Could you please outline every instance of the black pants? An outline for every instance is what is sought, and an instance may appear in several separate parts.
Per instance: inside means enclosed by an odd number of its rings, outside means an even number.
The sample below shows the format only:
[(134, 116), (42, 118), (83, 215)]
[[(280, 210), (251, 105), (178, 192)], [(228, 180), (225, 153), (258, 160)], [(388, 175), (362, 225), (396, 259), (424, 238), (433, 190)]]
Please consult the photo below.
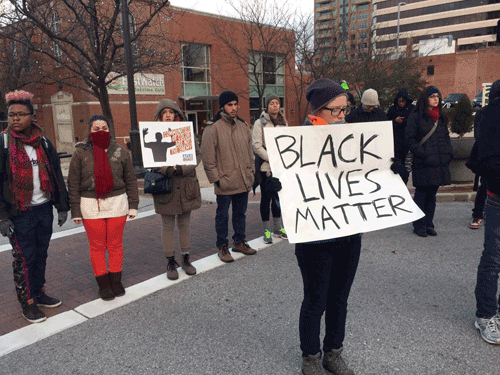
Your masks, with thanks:
[(14, 279), (18, 299), (20, 303), (24, 303), (28, 300), (35, 297), (41, 290), (45, 283), (45, 278), (46, 262), (49, 244), (52, 233), (53, 215), (53, 211), (51, 203), (46, 203), (21, 212), (18, 216), (11, 217), (14, 227), (14, 234), (10, 241), (13, 246), (12, 253), (14, 259), (13, 263)]
[(484, 211), (486, 198), (487, 196), (487, 182), (485, 178), (481, 177), (480, 176), (480, 181), (479, 188), (478, 188), (475, 200), (473, 209), (472, 210), (472, 217), (475, 218), (482, 219)]
[(424, 231), (428, 228), (434, 228), (433, 220), (435, 212), (436, 204), (436, 196), (439, 186), (416, 186), (415, 188), (414, 201), (420, 209), (424, 212), (425, 216), (413, 222), (414, 230), (424, 230)]
[(295, 252), (303, 279), (304, 293), (304, 298), (301, 306), (299, 324), (300, 346), (304, 356), (317, 354), (320, 350), (320, 326), (323, 313), (325, 313), (325, 336), (323, 342), (323, 351), (327, 352), (342, 347), (345, 334), (345, 328), (347, 312), (347, 302), (359, 261), (361, 246), (361, 235), (355, 235), (337, 239), (336, 241), (320, 243), (298, 243), (295, 247)]
[(274, 196), (269, 195), (266, 189), (266, 183), (268, 179), (266, 172), (261, 172), (261, 182), (260, 187), (261, 193), (260, 212), (262, 221), (269, 221), (270, 217), (270, 204), (271, 208), (272, 214), (274, 218), (281, 218), (281, 212), (279, 204), (279, 200), (277, 194)]
[(232, 205), (232, 221), (234, 233), (232, 237), (235, 244), (237, 244), (245, 240), (246, 234), (246, 214), (248, 203), (248, 192), (231, 195), (217, 195), (216, 199), (217, 203), (215, 223), (217, 238), (216, 246), (219, 247), (224, 244), (228, 245), (228, 238), (229, 206)]

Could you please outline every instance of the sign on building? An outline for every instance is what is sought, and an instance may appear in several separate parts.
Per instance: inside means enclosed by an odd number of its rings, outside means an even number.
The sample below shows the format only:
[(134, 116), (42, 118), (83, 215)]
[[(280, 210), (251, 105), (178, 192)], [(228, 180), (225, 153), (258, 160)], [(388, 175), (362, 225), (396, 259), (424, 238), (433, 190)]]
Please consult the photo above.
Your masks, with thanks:
[[(135, 73), (134, 78), (135, 93), (138, 95), (165, 95), (165, 85), (164, 74)], [(108, 94), (128, 94), (128, 84), (126, 75), (118, 78), (108, 85)], [(116, 73), (110, 73), (111, 77), (119, 75)]]

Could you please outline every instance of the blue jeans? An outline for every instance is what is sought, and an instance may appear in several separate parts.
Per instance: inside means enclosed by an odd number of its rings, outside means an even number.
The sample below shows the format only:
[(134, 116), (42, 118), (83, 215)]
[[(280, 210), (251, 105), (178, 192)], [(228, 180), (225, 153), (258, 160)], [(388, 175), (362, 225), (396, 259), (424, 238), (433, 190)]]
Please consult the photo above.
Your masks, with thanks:
[(228, 231), (229, 211), (229, 207), (232, 203), (232, 222), (234, 233), (232, 237), (235, 244), (237, 244), (245, 240), (246, 224), (246, 214), (248, 203), (248, 192), (231, 195), (217, 195), (216, 199), (217, 203), (215, 222), (215, 226), (217, 237), (216, 247), (219, 247), (224, 244), (228, 245)]
[(499, 308), (498, 293), (498, 278), (500, 271), (500, 197), (492, 196), (488, 196), (486, 200), (485, 209), (484, 236), (484, 247), (478, 268), (477, 275), (477, 282), (475, 290), (476, 302), (477, 309), (476, 312), (476, 317), (481, 318), (490, 318), (496, 314)]
[(17, 297), (20, 303), (24, 303), (28, 300), (34, 298), (41, 290), (45, 283), (46, 260), (48, 255), (48, 248), (52, 233), (53, 213), (52, 203), (46, 203), (41, 205), (33, 207), (21, 212), (19, 215), (11, 217), (14, 227), (14, 235), (10, 240), (13, 247), (12, 252), (14, 259), (13, 264), (14, 280), (16, 287)]
[(359, 262), (361, 246), (361, 235), (356, 235), (339, 238), (334, 241), (314, 243), (296, 243), (295, 252), (303, 280), (304, 296), (300, 311), (299, 326), (300, 345), (303, 356), (314, 355), (320, 352), (320, 334), (321, 318), (325, 313), (325, 336), (323, 342), (323, 351), (327, 352), (333, 349), (340, 349), (343, 345), (347, 312), (347, 302)]

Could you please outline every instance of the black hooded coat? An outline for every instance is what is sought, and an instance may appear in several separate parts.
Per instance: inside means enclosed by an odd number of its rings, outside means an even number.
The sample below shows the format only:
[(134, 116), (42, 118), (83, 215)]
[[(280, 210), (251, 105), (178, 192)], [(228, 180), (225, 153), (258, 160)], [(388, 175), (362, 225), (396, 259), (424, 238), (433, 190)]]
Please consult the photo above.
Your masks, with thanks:
[[(394, 104), (389, 109), (387, 113), (387, 118), (393, 122), (394, 153), (395, 157), (403, 162), (405, 159), (408, 152), (408, 149), (405, 144), (405, 129), (407, 125), (407, 121), (411, 113), (415, 107), (412, 103), (412, 101), (406, 89), (402, 87), (397, 94), (394, 100)], [(404, 107), (400, 107), (398, 104), (398, 98), (403, 98), (407, 101)], [(399, 117), (403, 117), (403, 121), (399, 123), (394, 120)]]
[(500, 196), (500, 80), (496, 80), (491, 87), (489, 97), (489, 104), (482, 109), (479, 125), (480, 130), (478, 140), (477, 138), (478, 166), (480, 175), (487, 180), (488, 191)]

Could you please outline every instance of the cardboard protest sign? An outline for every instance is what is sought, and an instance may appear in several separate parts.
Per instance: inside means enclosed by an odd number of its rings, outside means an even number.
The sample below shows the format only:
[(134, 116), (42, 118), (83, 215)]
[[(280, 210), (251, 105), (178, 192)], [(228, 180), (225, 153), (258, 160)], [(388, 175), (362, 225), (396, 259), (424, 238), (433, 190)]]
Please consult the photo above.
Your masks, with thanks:
[(179, 165), (196, 165), (195, 138), (194, 139), (193, 124), (190, 122), (139, 122), (141, 149), (144, 167), (148, 168)]
[(390, 170), (391, 160), (393, 156), (392, 122), (371, 122), (367, 123), (315, 126), (264, 128), (266, 144), (273, 176), (280, 179), (282, 186), (279, 196), (284, 226), (291, 243), (329, 239), (376, 230), (411, 222), (425, 216), (412, 199), (408, 190), (399, 175), (395, 174)]

